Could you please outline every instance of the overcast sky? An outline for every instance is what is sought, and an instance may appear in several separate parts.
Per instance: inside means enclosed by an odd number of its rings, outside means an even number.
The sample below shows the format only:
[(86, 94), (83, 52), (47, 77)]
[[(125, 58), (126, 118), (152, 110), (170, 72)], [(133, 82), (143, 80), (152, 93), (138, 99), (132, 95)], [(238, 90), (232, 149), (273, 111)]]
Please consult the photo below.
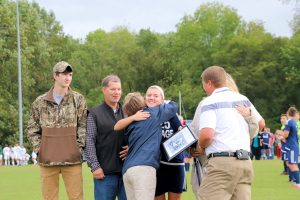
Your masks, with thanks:
[[(63, 26), (65, 33), (71, 35), (76, 38), (80, 38), (84, 39), (86, 35), (90, 32), (100, 28), (106, 31), (110, 31), (117, 26), (124, 26), (128, 27), (130, 31), (138, 31), (143, 28), (148, 28), (152, 31), (163, 33), (172, 31), (176, 31), (176, 25), (184, 15), (192, 15), (201, 4), (212, 1), (204, 0), (104, 0), (35, 0), (39, 5), (48, 11), (52, 10), (55, 14), (56, 18)], [(293, 17), (295, 4), (284, 4), (277, 0), (219, 0), (219, 2), (237, 9), (238, 14), (246, 21), (256, 20), (264, 22), (266, 30), (276, 36), (285, 36), (289, 37), (292, 35), (289, 23)]]

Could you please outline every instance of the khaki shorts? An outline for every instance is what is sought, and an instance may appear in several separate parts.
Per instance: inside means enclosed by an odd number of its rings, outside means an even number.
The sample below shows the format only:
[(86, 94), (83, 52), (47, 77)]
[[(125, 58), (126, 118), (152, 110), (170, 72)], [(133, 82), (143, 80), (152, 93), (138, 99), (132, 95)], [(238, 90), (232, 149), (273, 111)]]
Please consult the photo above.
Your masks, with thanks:
[(148, 166), (135, 166), (130, 168), (129, 168), (123, 176), (123, 180), (125, 188), (127, 199), (132, 200), (153, 200), (155, 196), (156, 180), (156, 172), (155, 168)]

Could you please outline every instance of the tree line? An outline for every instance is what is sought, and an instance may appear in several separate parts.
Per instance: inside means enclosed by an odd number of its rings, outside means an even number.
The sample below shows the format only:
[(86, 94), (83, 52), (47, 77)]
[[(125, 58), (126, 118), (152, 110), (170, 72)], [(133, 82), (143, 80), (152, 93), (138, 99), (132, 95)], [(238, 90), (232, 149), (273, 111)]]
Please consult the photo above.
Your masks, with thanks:
[[(19, 5), (22, 65), (23, 103), (24, 128), (25, 129), (31, 104), (37, 96), (48, 91), (53, 83), (52, 74), (52, 68), (59, 60), (64, 60), (70, 63), (74, 70), (72, 88), (84, 95), (90, 108), (99, 104), (103, 99), (101, 92), (101, 79), (109, 74), (116, 74), (122, 79), (123, 95), (133, 91), (145, 92), (148, 86), (155, 84), (162, 86), (165, 90), (167, 98), (178, 102), (178, 93), (181, 92), (184, 118), (192, 119), (196, 108), (201, 99), (206, 96), (201, 84), (201, 73), (207, 66), (216, 65), (224, 67), (235, 79), (241, 93), (247, 96), (257, 108), (266, 121), (267, 126), (272, 129), (279, 128), (279, 116), (291, 105), (300, 106), (300, 97), (298, 93), (300, 82), (300, 34), (296, 31), (291, 38), (275, 36), (265, 31), (264, 24), (258, 21), (245, 22), (234, 8), (213, 2), (200, 5), (192, 15), (186, 15), (176, 24), (176, 31), (162, 34), (154, 32), (149, 29), (142, 29), (137, 32), (132, 32), (126, 27), (120, 26), (109, 32), (99, 29), (89, 33), (85, 39), (81, 40), (65, 34), (62, 25), (57, 21), (53, 12), (48, 12), (35, 2), (21, 1)], [(16, 5), (14, 1), (8, 0), (0, 0), (0, 128), (0, 143), (18, 143), (18, 83), (17, 54)]]

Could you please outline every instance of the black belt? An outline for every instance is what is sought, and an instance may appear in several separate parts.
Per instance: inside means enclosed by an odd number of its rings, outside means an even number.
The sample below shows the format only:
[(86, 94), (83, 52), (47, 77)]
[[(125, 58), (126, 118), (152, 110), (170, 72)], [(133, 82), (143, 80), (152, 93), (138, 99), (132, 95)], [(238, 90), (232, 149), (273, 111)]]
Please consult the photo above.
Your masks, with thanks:
[(216, 152), (218, 153), (213, 153), (209, 154), (207, 158), (209, 159), (213, 157), (237, 157), (237, 156), (236, 152)]

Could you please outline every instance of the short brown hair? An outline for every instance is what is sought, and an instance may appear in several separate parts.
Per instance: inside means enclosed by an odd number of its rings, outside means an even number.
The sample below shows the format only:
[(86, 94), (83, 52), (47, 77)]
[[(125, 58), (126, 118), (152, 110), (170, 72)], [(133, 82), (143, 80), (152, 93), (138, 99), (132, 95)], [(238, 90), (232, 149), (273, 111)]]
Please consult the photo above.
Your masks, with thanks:
[(298, 111), (297, 111), (296, 107), (293, 106), (289, 108), (287, 112), (288, 115), (292, 117), (294, 117)]
[(135, 92), (131, 93), (128, 93), (125, 98), (124, 100), (123, 109), (124, 113), (128, 116), (134, 115), (137, 111), (141, 110), (145, 107), (145, 103), (144, 98), (139, 92)]
[(121, 84), (121, 81), (119, 77), (116, 75), (112, 74), (110, 75), (109, 75), (104, 78), (103, 77), (102, 83), (102, 87), (107, 87), (109, 82), (111, 81), (114, 82), (120, 82)]
[(287, 115), (285, 114), (281, 114), (281, 117), (287, 117)]
[(206, 83), (209, 81), (211, 81), (214, 86), (218, 88), (218, 87), (222, 87), (226, 86), (226, 72), (224, 68), (217, 66), (211, 66), (207, 68), (203, 71), (203, 72), (201, 76), (203, 81)]

